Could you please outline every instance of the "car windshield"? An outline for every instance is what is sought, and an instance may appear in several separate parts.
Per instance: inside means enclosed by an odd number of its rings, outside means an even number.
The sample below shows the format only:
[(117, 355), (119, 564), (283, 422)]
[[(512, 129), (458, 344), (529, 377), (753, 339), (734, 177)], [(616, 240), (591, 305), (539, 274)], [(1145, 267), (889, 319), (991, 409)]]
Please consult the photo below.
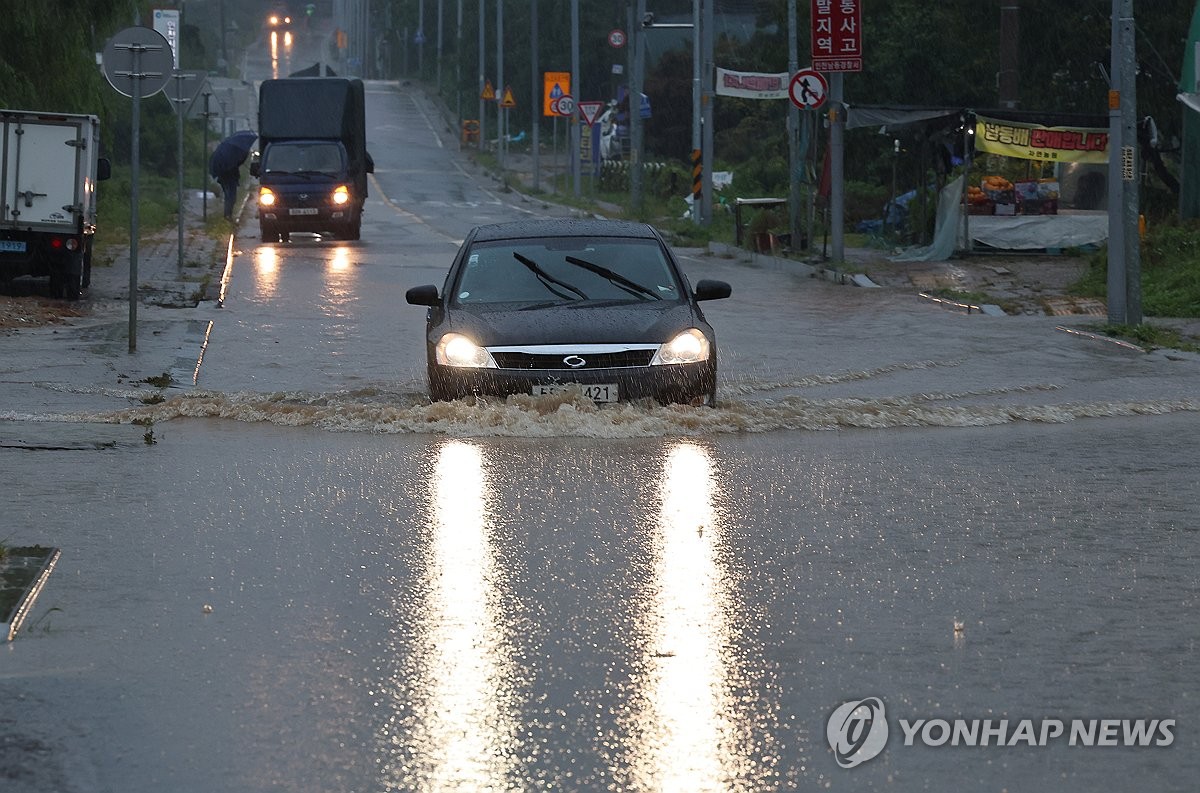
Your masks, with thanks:
[(475, 243), (470, 249), (454, 290), (455, 302), (459, 304), (524, 303), (553, 305), (566, 304), (589, 305), (598, 301), (617, 302), (679, 301), (683, 294), (659, 242), (654, 239), (569, 237), (534, 240), (506, 240)]
[(321, 142), (312, 143), (290, 143), (274, 144), (267, 148), (261, 168), (264, 172), (287, 173), (318, 172), (323, 174), (341, 170), (341, 153), (337, 143)]

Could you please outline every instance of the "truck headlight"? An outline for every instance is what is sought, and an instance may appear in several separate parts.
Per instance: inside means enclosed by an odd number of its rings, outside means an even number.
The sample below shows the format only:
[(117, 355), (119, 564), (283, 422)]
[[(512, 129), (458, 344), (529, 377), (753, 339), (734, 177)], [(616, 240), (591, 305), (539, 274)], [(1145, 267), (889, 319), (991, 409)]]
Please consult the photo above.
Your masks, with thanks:
[(350, 198), (348, 189), (345, 185), (336, 186), (332, 196), (333, 203), (337, 205), (342, 205), (347, 204)]
[(265, 206), (270, 206), (274, 205), (276, 198), (272, 190), (265, 187), (260, 187), (258, 200), (260, 205)]

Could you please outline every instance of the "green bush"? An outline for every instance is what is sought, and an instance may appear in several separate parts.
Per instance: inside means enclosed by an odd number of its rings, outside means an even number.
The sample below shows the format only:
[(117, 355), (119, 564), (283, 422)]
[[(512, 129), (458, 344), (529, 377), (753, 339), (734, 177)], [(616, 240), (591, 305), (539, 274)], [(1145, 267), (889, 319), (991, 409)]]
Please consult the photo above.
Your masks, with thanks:
[(854, 181), (848, 181), (845, 186), (845, 225), (847, 229), (854, 229), (860, 221), (884, 218), (885, 205), (890, 197), (889, 187)]

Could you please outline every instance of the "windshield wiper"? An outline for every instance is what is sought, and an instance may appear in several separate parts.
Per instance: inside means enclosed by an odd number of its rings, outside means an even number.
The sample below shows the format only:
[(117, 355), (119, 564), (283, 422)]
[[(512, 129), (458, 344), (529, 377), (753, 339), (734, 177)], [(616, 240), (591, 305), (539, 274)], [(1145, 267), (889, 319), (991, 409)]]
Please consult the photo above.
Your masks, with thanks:
[(662, 300), (661, 296), (649, 288), (631, 280), (626, 277), (607, 268), (589, 261), (568, 255), (565, 260), (570, 263), (588, 270), (604, 278), (625, 291), (638, 296), (646, 296), (642, 299), (649, 299)]
[(550, 292), (564, 299), (573, 299), (554, 288), (551, 284), (559, 286), (577, 295), (579, 299), (588, 300), (587, 295), (576, 287), (555, 277), (544, 270), (534, 261), (513, 250), (513, 257), (527, 267)]

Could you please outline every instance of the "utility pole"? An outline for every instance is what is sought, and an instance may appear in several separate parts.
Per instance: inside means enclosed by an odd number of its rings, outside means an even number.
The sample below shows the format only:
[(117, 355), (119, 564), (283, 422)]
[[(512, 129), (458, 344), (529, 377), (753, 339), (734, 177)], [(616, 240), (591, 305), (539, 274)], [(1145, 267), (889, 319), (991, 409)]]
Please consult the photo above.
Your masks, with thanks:
[(702, 221), (705, 226), (711, 225), (714, 202), (713, 178), (714, 152), (713, 105), (715, 96), (714, 33), (715, 28), (714, 13), (715, 0), (703, 0), (703, 8), (701, 25), (702, 45), (702, 165), (703, 178), (702, 195)]
[(830, 218), (831, 258), (834, 263), (844, 262), (844, 173), (843, 169), (845, 112), (843, 102), (844, 73), (839, 71), (830, 74), (830, 108), (829, 112), (830, 124)]
[(479, 138), (477, 142), (478, 148), (481, 152), (485, 150), (486, 133), (485, 129), (486, 125), (485, 102), (483, 96), (486, 82), (485, 69), (485, 12), (486, 0), (479, 0), (478, 13), (478, 89), (477, 94), (479, 98), (478, 105)]
[[(582, 94), (582, 88), (580, 84), (579, 21), (579, 0), (571, 0), (571, 34), (572, 90), (577, 107)], [(567, 121), (569, 126), (570, 156), (569, 161), (571, 165), (573, 177), (573, 190), (576, 198), (580, 197), (581, 189), (580, 126), (578, 120), (578, 111), (571, 113)]]
[(1140, 325), (1142, 321), (1140, 279), (1140, 241), (1138, 231), (1139, 210), (1137, 188), (1138, 161), (1136, 119), (1136, 50), (1133, 0), (1112, 0), (1111, 81), (1109, 96), (1109, 155), (1108, 216), (1109, 220), (1107, 281), (1108, 319), (1110, 324)]
[(532, 189), (535, 193), (540, 190), (540, 141), (539, 137), (540, 117), (542, 110), (540, 99), (541, 95), (541, 87), (538, 48), (538, 0), (531, 0), (531, 135), (532, 159)]
[[(702, 157), (701, 108), (702, 87), (701, 83), (702, 69), (702, 57), (701, 0), (693, 0), (693, 64), (692, 87), (693, 108), (692, 119), (692, 135), (693, 169), (695, 152), (700, 151)], [(694, 185), (695, 177), (693, 176), (693, 189), (691, 212), (693, 223), (700, 224), (702, 219), (701, 207), (702, 199), (694, 193)], [(703, 168), (701, 168), (701, 178), (703, 178)]]
[(462, 101), (461, 65), (463, 57), (462, 41), (463, 19), (463, 0), (457, 0), (457, 26), (455, 50), (455, 78), (457, 119), (461, 130), (463, 120)]
[(502, 172), (505, 166), (506, 130), (504, 123), (505, 108), (501, 105), (504, 88), (503, 13), (505, 0), (496, 0), (496, 60), (497, 78), (495, 86), (497, 97), (496, 103), (498, 140), (497, 151), (499, 166)]
[[(789, 214), (791, 241), (791, 248), (794, 252), (799, 249), (801, 238), (799, 216), (800, 212), (799, 123), (800, 118), (799, 109), (794, 102), (789, 101), (787, 123), (789, 158)], [(788, 0), (789, 76), (798, 73), (798, 29), (796, 0)]]
[(1122, 92), (1120, 98), (1122, 125), (1124, 216), (1124, 244), (1125, 248), (1127, 324), (1135, 326), (1143, 323), (1141, 302), (1138, 174), (1142, 168), (1138, 149), (1136, 83), (1137, 68), (1136, 53), (1136, 30), (1133, 0), (1123, 0), (1121, 22), (1123, 43), (1122, 50)]
[(642, 90), (642, 76), (641, 71), (644, 65), (644, 29), (641, 22), (645, 17), (646, 0), (637, 0), (636, 9), (636, 21), (630, 13), (628, 24), (630, 29), (631, 63), (630, 76), (627, 95), (630, 136), (630, 174), (631, 208), (635, 216), (640, 215), (643, 203), (642, 184), (642, 121), (640, 117), (640, 98)]
[(1019, 102), (1019, 0), (1000, 0), (1000, 70), (998, 74), (999, 106), (1008, 109), (1017, 109)]

